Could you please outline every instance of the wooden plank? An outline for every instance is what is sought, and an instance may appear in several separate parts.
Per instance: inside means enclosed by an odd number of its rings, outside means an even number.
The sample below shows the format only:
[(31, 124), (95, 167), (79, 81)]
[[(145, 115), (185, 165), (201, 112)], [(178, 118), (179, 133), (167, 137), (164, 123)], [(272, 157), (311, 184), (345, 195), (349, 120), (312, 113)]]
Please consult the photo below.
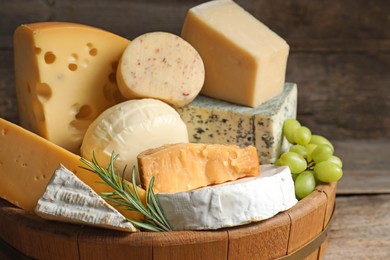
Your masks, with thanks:
[(375, 54), (361, 53), (330, 53), (326, 54), (316, 53), (292, 53), (288, 62), (286, 80), (292, 82), (296, 82), (298, 86), (298, 119), (316, 133), (336, 139), (390, 138), (390, 104), (388, 96), (388, 89), (390, 78), (388, 71), (390, 67), (390, 53), (379, 53)]
[[(374, 47), (379, 47), (384, 50), (389, 50), (389, 32), (385, 29), (389, 22), (387, 15), (390, 10), (387, 0), (374, 0), (368, 5), (363, 1), (346, 0), (330, 4), (324, 1), (311, 1), (309, 5), (307, 1), (281, 0), (268, 1), (236, 0), (236, 2), (245, 8), (256, 17), (289, 41), (293, 50), (318, 50), (323, 48), (327, 50), (370, 50)], [(64, 20), (85, 23), (111, 30), (121, 35), (133, 37), (147, 31), (162, 30), (179, 33), (187, 10), (192, 7), (205, 1), (193, 0), (182, 1), (172, 0), (159, 1), (155, 0), (144, 1), (140, 0), (124, 1), (83, 1), (71, 0), (57, 1), (22, 0), (18, 1), (3, 1), (0, 16), (7, 22), (3, 22), (0, 31), (0, 46), (10, 47), (12, 32), (17, 25), (36, 21), (57, 20)], [(101, 18), (104, 13), (104, 19)]]
[(390, 142), (387, 138), (383, 140), (355, 140), (333, 141), (335, 148), (335, 153), (341, 157), (343, 161), (343, 178), (338, 182), (337, 194), (371, 194), (390, 193), (390, 160), (389, 162), (390, 154)]
[(290, 219), (287, 213), (281, 213), (276, 216), (262, 222), (261, 226), (254, 224), (243, 227), (237, 227), (228, 230), (229, 240), (229, 247), (228, 259), (234, 260), (245, 259), (275, 259), (286, 255), (287, 251), (290, 228)]
[(227, 259), (228, 245), (228, 235), (226, 231), (202, 231), (198, 232), (194, 231), (182, 232), (176, 232), (174, 231), (166, 233), (162, 236), (155, 236), (153, 240), (153, 259), (164, 260), (180, 260), (184, 259), (189, 260), (207, 259), (214, 260), (218, 260)]
[(390, 209), (390, 194), (384, 195), (356, 196), (338, 196), (336, 199), (337, 208), (335, 212), (335, 217), (330, 231), (330, 235), (328, 245), (324, 259), (326, 260), (337, 259), (386, 259), (390, 256), (390, 219), (389, 215)]
[(1, 238), (7, 242), (11, 246), (25, 255), (37, 259), (50, 259), (54, 256), (60, 256), (64, 259), (74, 259), (78, 258), (78, 253), (77, 236), (81, 227), (80, 225), (76, 225), (65, 223), (50, 221), (45, 220), (37, 216), (27, 213), (23, 210), (12, 206), (4, 200), (0, 200), (1, 213), (2, 213), (0, 222), (4, 224), (1, 227)]
[(152, 247), (153, 237), (157, 234), (150, 232), (135, 233), (121, 232), (111, 230), (95, 228), (84, 228), (80, 233), (78, 237), (79, 253), (80, 259), (138, 259), (153, 260), (153, 252)]
[[(289, 237), (288, 254), (289, 254), (295, 251), (310, 241), (322, 231), (323, 227), (323, 223), (327, 206), (327, 200), (326, 196), (323, 192), (315, 191), (297, 203), (294, 207), (286, 212), (289, 216), (291, 220), (290, 239)], [(307, 259), (317, 259), (319, 248), (307, 257)]]

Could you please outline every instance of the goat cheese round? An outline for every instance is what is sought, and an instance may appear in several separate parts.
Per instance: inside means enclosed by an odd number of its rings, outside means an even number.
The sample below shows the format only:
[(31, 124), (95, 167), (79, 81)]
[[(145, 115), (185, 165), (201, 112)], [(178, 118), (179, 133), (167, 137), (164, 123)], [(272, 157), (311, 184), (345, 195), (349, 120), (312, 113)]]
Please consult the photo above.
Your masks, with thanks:
[[(137, 155), (148, 149), (155, 148), (166, 144), (179, 143), (188, 143), (188, 135), (186, 126), (175, 109), (163, 102), (155, 99), (140, 99), (127, 101), (116, 105), (103, 112), (89, 127), (84, 137), (80, 152), (82, 157), (91, 160), (94, 152), (97, 161), (103, 166), (108, 166), (112, 153), (119, 154), (118, 158), (115, 162), (115, 168), (121, 172), (127, 164), (125, 179), (130, 180), (133, 166), (137, 167)], [(137, 182), (139, 182), (139, 177), (136, 173)]]

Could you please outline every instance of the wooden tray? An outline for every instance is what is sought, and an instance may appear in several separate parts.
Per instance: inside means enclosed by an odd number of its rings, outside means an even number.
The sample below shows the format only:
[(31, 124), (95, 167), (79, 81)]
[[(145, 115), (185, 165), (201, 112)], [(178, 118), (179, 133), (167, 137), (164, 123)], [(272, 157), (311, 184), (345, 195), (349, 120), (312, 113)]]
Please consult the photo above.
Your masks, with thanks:
[(27, 213), (0, 199), (0, 259), (26, 258), (47, 259), (181, 259), (201, 259), (296, 259), (321, 259), (326, 248), (329, 223), (332, 217), (335, 203), (336, 183), (318, 186), (315, 191), (288, 211), (280, 213), (271, 219), (238, 227), (224, 229), (216, 231), (191, 231), (156, 233), (148, 232), (129, 233), (45, 220), (37, 216)]

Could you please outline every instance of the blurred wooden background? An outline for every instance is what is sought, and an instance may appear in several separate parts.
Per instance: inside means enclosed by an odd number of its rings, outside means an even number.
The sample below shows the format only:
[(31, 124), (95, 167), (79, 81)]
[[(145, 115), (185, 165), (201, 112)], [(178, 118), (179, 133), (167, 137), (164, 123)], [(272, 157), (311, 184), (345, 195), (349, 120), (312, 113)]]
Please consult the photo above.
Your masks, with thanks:
[[(334, 141), (337, 153), (344, 161), (344, 176), (338, 187), (338, 195), (370, 194), (375, 197), (339, 197), (339, 203), (343, 206), (369, 200), (385, 194), (380, 206), (390, 208), (390, 91), (390, 0), (316, 0), (235, 0), (242, 6), (286, 40), (291, 48), (287, 71), (287, 81), (298, 83), (299, 90), (298, 119), (314, 132), (325, 136)], [(43, 21), (67, 21), (87, 24), (102, 28), (130, 39), (149, 31), (165, 31), (179, 34), (188, 8), (206, 1), (192, 0), (99, 0), (95, 1), (79, 0), (0, 0), (0, 117), (18, 123), (18, 118), (14, 86), (12, 33), (19, 24)], [(335, 254), (347, 252), (341, 245), (349, 234), (339, 235), (330, 246)], [(390, 238), (386, 235), (385, 244), (371, 244), (372, 247), (378, 246), (378, 253), (388, 242)], [(366, 253), (364, 246), (355, 245), (357, 255)], [(368, 216), (358, 225), (368, 225), (372, 222)], [(374, 206), (366, 207), (366, 213), (371, 214)], [(371, 237), (362, 231), (360, 239)], [(345, 218), (349, 218), (357, 212), (349, 212)], [(381, 231), (390, 233), (389, 226)], [(357, 205), (356, 210), (365, 210)], [(349, 227), (356, 231), (356, 225)]]

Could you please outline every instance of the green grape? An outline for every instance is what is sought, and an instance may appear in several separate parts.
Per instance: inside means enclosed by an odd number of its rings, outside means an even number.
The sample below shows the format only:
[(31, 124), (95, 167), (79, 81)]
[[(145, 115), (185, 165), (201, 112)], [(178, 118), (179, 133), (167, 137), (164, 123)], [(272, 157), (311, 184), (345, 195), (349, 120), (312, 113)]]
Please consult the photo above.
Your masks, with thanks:
[(312, 151), (311, 156), (311, 157), (316, 164), (317, 164), (323, 161), (327, 161), (333, 154), (333, 151), (331, 147), (327, 144), (320, 144)]
[(283, 135), (285, 136), (289, 143), (295, 143), (294, 138), (295, 131), (300, 127), (301, 127), (301, 124), (295, 119), (286, 119), (283, 125)]
[(294, 183), (296, 196), (298, 199), (302, 199), (308, 195), (315, 189), (316, 183), (313, 172), (311, 171), (304, 171), (297, 176)]
[(294, 145), (290, 147), (289, 151), (294, 152), (300, 155), (304, 158), (306, 158), (307, 154), (307, 150), (304, 146), (300, 145), (296, 144), (298, 145)]
[(295, 174), (300, 173), (306, 169), (307, 167), (307, 163), (305, 159), (300, 155), (296, 153), (292, 152), (284, 152), (278, 160), (280, 164), (284, 166), (288, 166), (290, 169), (291, 173)]
[(310, 142), (312, 134), (311, 133), (310, 129), (304, 126), (301, 126), (295, 131), (294, 138), (295, 143), (302, 145), (306, 145)]
[(333, 155), (327, 160), (335, 164), (341, 168), (342, 168), (343, 165), (342, 160), (337, 156)]
[(342, 169), (337, 165), (332, 162), (328, 161), (324, 161), (319, 163), (314, 166), (314, 170), (316, 177), (319, 181), (328, 183), (337, 181), (342, 177), (343, 173)]
[(324, 137), (319, 135), (312, 135), (309, 143), (312, 144), (318, 144), (316, 145), (323, 144), (328, 144), (334, 152), (334, 148), (330, 141)]
[(307, 154), (306, 158), (309, 163), (312, 161), (312, 157), (311, 155), (313, 151), (317, 146), (316, 144), (309, 144), (311, 143), (307, 144), (305, 147), (307, 152)]

